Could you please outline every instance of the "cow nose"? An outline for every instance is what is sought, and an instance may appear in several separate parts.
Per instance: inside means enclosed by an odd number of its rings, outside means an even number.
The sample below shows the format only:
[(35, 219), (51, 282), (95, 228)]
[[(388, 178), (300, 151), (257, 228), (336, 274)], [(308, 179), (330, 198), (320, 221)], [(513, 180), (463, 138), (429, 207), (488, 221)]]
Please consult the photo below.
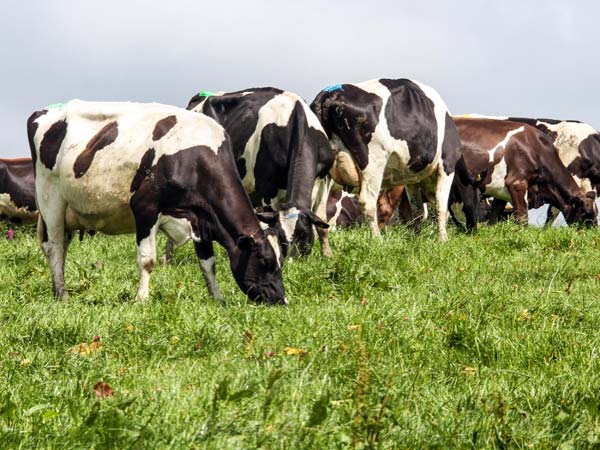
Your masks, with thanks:
[(289, 303), (286, 297), (284, 297), (281, 301), (281, 305), (285, 306), (289, 306)]

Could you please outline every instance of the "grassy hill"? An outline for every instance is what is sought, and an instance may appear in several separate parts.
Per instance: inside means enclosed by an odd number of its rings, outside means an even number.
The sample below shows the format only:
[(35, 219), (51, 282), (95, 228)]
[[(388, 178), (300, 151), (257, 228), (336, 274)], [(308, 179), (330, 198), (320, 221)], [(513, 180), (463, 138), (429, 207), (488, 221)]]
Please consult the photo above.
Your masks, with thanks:
[(151, 278), (151, 299), (145, 304), (132, 303), (138, 281), (134, 236), (85, 238), (72, 244), (67, 263), (67, 284), (72, 294), (69, 301), (53, 300), (48, 268), (32, 229), (16, 229), (15, 239), (0, 241), (0, 448), (554, 448), (591, 448), (600, 445), (600, 260), (598, 256), (600, 237), (597, 230), (523, 228), (509, 223), (492, 227), (484, 227), (473, 237), (452, 231), (450, 243), (438, 243), (433, 226), (416, 236), (402, 226), (389, 229), (381, 242), (371, 239), (366, 228), (332, 233), (333, 259), (324, 259), (317, 254), (286, 264), (284, 275), (290, 307), (266, 307), (249, 304), (234, 283), (222, 250), (218, 257), (218, 275), (228, 307), (221, 307), (208, 296), (191, 244), (177, 250), (172, 266), (157, 266)]

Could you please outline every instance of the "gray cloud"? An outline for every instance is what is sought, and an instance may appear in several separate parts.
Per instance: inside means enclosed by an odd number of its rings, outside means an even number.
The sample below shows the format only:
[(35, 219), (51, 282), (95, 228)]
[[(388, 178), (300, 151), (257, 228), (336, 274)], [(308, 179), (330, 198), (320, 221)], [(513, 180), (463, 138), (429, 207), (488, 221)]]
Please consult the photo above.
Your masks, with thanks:
[(0, 56), (3, 62), (0, 72), (2, 156), (28, 155), (25, 122), (30, 113), (49, 104), (71, 99), (155, 101), (183, 106), (197, 90), (235, 90), (253, 86), (272, 85), (297, 92), (310, 101), (323, 86), (385, 76), (414, 78), (436, 87), (452, 111), (571, 118), (578, 118), (600, 128), (600, 113), (595, 105), (600, 94), (595, 84), (600, 65), (597, 53), (600, 42), (595, 23), (600, 4), (581, 2), (509, 0), (500, 2), (386, 1), (373, 2), (341, 1), (322, 2), (240, 1), (202, 2), (181, 0), (172, 2), (122, 1), (83, 2), (56, 0), (49, 2), (9, 2), (0, 18)]

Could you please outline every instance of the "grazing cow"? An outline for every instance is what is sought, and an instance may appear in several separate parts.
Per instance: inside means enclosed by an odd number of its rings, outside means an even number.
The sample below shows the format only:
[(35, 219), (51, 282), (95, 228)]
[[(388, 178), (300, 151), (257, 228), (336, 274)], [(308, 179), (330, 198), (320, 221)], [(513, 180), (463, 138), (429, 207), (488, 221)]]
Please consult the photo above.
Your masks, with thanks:
[(257, 207), (270, 206), (272, 211), (261, 213), (261, 219), (278, 225), (283, 229), (288, 242), (302, 254), (307, 254), (311, 251), (314, 238), (312, 224), (316, 227), (320, 238), (322, 255), (331, 256), (331, 251), (327, 238), (327, 224), (318, 216), (325, 217), (327, 197), (330, 184), (326, 176), (333, 162), (334, 155), (321, 125), (304, 100), (293, 93), (270, 87), (266, 87), (228, 93), (214, 93), (203, 91), (191, 98), (187, 108), (210, 116), (223, 126), (231, 138), (238, 170), (246, 190)]
[(363, 214), (370, 226), (373, 235), (380, 236), (377, 220), (377, 199), (382, 188), (388, 189), (401, 184), (405, 185), (413, 210), (413, 217), (425, 217), (423, 205), (424, 200), (436, 200), (439, 219), (439, 238), (447, 241), (446, 225), (448, 214), (448, 198), (457, 161), (460, 157), (461, 145), (455, 126), (442, 99), (437, 92), (430, 87), (415, 81), (404, 79), (380, 79), (354, 84), (335, 85), (321, 91), (310, 105), (322, 123), (336, 153), (336, 160), (330, 172), (334, 180), (339, 184), (358, 188), (359, 201)]
[(32, 160), (29, 158), (16, 158), (14, 159), (0, 159), (0, 218), (6, 218), (14, 222), (35, 222), (38, 215), (35, 200), (35, 183)]
[[(332, 190), (329, 195), (327, 205), (327, 220), (332, 229), (339, 228), (345, 228), (363, 223), (363, 218), (361, 209), (356, 195), (342, 190)], [(377, 218), (379, 227), (382, 228), (399, 220), (405, 223), (409, 223), (411, 219), (410, 205), (406, 196), (404, 186), (400, 185), (388, 190), (383, 191), (380, 195), (377, 202)]]
[(463, 145), (463, 158), (468, 171), (476, 181), (460, 186), (457, 181), (453, 187), (453, 191), (458, 191), (458, 197), (463, 199), (464, 205), (455, 202), (450, 208), (455, 216), (466, 215), (467, 226), (476, 220), (479, 204), (478, 198), (469, 191), (466, 195), (461, 192), (465, 185), (487, 197), (494, 197), (491, 214), (493, 219), (505, 206), (508, 200), (513, 204), (516, 218), (526, 223), (528, 206), (539, 207), (546, 202), (560, 209), (569, 224), (576, 222), (593, 225), (596, 217), (595, 196), (594, 192), (586, 194), (581, 190), (561, 161), (550, 139), (542, 132), (527, 124), (495, 119), (454, 117)]
[(136, 232), (140, 279), (137, 297), (141, 301), (148, 297), (150, 273), (156, 263), (156, 234), (160, 229), (179, 246), (192, 238), (211, 296), (222, 299), (215, 275), (215, 261), (212, 242), (217, 241), (227, 250), (234, 279), (250, 299), (271, 304), (285, 302), (278, 236), (263, 232), (236, 170), (229, 138), (222, 127), (210, 118), (175, 107), (157, 104), (83, 102), (73, 101), (36, 112), (28, 119), (28, 135), (36, 172), (36, 192), (39, 209), (38, 234), (52, 273), (54, 292), (57, 297), (65, 296), (64, 266), (67, 249), (74, 230), (95, 230), (110, 234)]

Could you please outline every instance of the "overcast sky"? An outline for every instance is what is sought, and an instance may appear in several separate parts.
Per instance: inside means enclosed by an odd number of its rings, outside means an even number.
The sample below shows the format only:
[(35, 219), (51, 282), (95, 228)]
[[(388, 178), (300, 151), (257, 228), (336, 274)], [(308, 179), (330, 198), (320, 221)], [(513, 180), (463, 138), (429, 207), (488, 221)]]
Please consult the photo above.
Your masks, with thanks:
[(0, 110), (2, 138), (0, 157), (29, 156), (25, 122), (30, 113), (47, 105), (72, 99), (154, 101), (183, 106), (197, 90), (235, 90), (257, 86), (274, 86), (299, 93), (309, 102), (326, 85), (384, 77), (417, 79), (438, 89), (453, 113), (477, 112), (481, 113), (580, 119), (600, 128), (600, 33), (598, 29), (600, 2), (586, 1), (423, 1), (230, 1), (207, 2), (195, 0), (162, 2), (140, 1), (40, 1), (4, 0), (0, 17)]

